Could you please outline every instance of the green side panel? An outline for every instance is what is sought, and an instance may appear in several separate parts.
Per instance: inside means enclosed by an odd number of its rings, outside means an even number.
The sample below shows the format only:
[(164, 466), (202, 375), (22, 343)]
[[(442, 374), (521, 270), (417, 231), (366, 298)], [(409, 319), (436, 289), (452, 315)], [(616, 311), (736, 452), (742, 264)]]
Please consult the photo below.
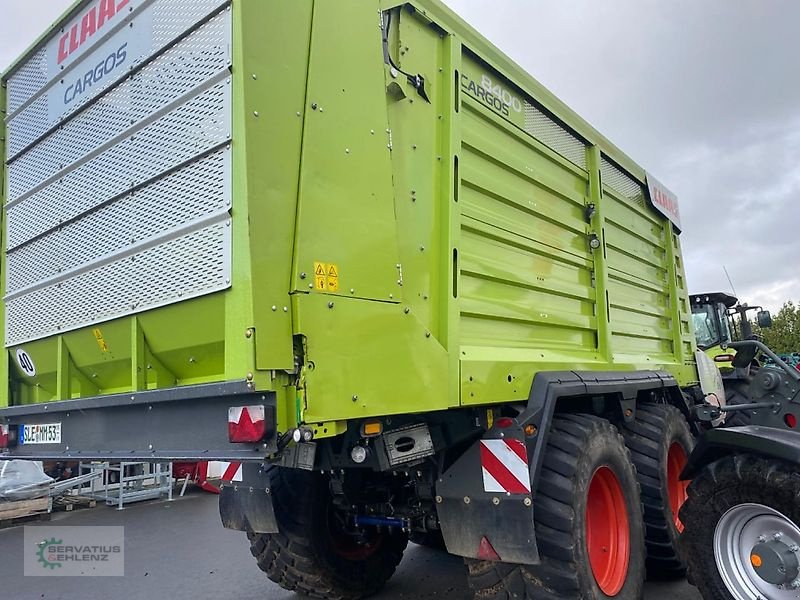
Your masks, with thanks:
[(298, 328), (307, 339), (306, 350), (305, 385), (307, 393), (300, 408), (305, 423), (341, 420), (360, 417), (422, 412), (447, 408), (447, 353), (427, 331), (414, 313), (401, 305), (317, 294), (304, 294), (293, 297)]
[[(248, 198), (247, 205), (240, 208), (249, 215), (249, 247), (250, 267), (245, 285), (252, 285), (257, 369), (292, 369), (294, 365), (289, 292), (292, 278), (293, 233), (295, 229), (309, 51), (312, 2), (237, 0), (234, 5), (236, 54), (234, 60), (235, 99), (241, 103), (235, 119), (235, 185), (239, 191), (238, 196)], [(235, 337), (245, 336), (245, 329), (231, 331)]]
[[(388, 301), (399, 299), (402, 290), (395, 228), (394, 195), (391, 173), (391, 154), (377, 2), (358, 0), (314, 3), (314, 22), (311, 46), (300, 185), (301, 202), (298, 210), (295, 252), (295, 290)], [(332, 282), (319, 274), (315, 277), (315, 266), (327, 272), (333, 266), (337, 275)], [(348, 33), (343, 37), (343, 23)]]

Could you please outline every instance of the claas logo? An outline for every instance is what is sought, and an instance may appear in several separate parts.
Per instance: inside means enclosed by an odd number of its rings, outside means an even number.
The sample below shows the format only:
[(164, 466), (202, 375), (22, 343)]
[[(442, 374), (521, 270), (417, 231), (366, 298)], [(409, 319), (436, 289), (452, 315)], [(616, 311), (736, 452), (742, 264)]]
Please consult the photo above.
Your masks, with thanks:
[(60, 65), (71, 55), (79, 49), (92, 37), (101, 30), (118, 14), (128, 5), (130, 0), (101, 0), (84, 14), (80, 22), (75, 24), (59, 38), (58, 55), (58, 64)]

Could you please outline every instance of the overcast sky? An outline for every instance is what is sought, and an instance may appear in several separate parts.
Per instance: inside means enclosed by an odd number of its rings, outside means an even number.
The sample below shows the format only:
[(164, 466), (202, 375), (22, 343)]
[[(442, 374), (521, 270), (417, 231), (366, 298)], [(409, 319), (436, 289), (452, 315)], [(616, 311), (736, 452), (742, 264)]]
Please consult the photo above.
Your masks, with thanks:
[[(695, 291), (729, 291), (722, 264), (726, 265), (742, 301), (777, 309), (786, 299), (800, 300), (800, 87), (796, 64), (800, 53), (800, 3), (796, 0), (525, 0), (445, 0), (455, 10), (647, 170), (653, 173), (679, 196), (684, 227), (682, 240), (690, 288)], [(0, 69), (9, 64), (70, 4), (70, 0), (0, 0)]]

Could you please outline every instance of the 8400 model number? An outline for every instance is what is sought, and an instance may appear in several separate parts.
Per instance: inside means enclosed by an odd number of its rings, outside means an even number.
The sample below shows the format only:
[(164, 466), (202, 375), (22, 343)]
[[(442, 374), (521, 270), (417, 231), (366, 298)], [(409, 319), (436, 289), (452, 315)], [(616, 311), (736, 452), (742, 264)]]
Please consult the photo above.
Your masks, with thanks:
[(23, 445), (40, 444), (61, 444), (61, 423), (51, 423), (49, 424), (42, 424), (20, 425), (19, 436), (19, 444)]
[(477, 83), (464, 73), (461, 78), (462, 89), (493, 109), (505, 117), (510, 117), (512, 111), (516, 113), (522, 113), (523, 109), (523, 104), (521, 100), (506, 89), (499, 85), (494, 85), (488, 75), (483, 75), (480, 84)]

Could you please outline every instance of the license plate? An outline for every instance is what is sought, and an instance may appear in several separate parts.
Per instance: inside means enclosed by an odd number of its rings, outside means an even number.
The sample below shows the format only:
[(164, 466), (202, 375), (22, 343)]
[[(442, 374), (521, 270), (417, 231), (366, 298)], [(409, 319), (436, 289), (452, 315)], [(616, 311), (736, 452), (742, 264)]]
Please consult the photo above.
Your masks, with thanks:
[(20, 425), (19, 443), (22, 445), (45, 444), (61, 444), (61, 423), (51, 423), (49, 424), (42, 424)]

